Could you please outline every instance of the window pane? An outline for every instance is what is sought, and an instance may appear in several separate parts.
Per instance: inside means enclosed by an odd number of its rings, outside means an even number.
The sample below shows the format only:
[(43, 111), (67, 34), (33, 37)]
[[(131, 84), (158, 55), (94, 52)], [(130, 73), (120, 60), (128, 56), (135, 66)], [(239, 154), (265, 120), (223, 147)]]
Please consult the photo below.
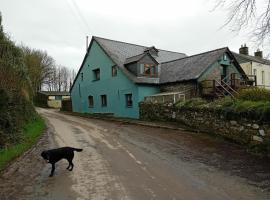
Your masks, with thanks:
[(128, 107), (132, 107), (133, 102), (132, 101), (132, 94), (128, 94), (124, 95), (126, 96), (126, 106)]
[(153, 76), (155, 76), (157, 73), (157, 66), (156, 66), (152, 64), (144, 64), (144, 75)]
[(93, 107), (94, 105), (93, 96), (88, 96), (88, 99), (89, 107)]
[(94, 71), (93, 69), (94, 76), (94, 80), (100, 80), (100, 69), (95, 69)]
[(112, 74), (113, 78), (115, 76), (117, 76), (117, 70), (116, 66), (113, 66), (112, 69)]
[(107, 96), (105, 95), (101, 95), (101, 105), (103, 106), (107, 106)]
[(149, 67), (145, 67), (145, 74), (150, 75), (151, 73), (150, 68)]

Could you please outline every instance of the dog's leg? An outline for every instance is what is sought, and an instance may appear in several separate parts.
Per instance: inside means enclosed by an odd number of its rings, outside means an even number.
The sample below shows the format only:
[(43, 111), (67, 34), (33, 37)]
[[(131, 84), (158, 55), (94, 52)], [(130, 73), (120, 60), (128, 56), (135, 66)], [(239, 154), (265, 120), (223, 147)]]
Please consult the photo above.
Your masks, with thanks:
[(48, 177), (52, 177), (54, 173), (55, 169), (55, 163), (52, 163), (52, 167), (50, 176)]
[(71, 168), (68, 170), (72, 171), (74, 166), (74, 165), (71, 160)]
[[(70, 169), (68, 170), (70, 171), (74, 170), (73, 169), (74, 164), (72, 162), (72, 158), (70, 159), (68, 159), (69, 165), (70, 166), (66, 169)], [(71, 168), (69, 168), (69, 167), (70, 167)]]
[(71, 167), (70, 161), (69, 164), (67, 168), (65, 169), (69, 169), (70, 165)]

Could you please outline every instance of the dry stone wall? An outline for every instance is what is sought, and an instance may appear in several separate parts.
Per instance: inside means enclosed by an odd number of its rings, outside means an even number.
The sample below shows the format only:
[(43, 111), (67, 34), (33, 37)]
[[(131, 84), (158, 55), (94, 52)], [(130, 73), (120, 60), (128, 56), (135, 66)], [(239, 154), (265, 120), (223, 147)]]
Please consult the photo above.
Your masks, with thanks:
[(171, 121), (175, 121), (189, 126), (198, 130), (199, 131), (206, 132), (218, 135), (247, 146), (251, 149), (265, 152), (270, 153), (270, 126), (269, 121), (267, 121), (263, 118), (256, 118), (251, 115), (245, 115), (242, 113), (237, 113), (227, 112), (221, 109), (203, 108), (177, 108), (171, 104), (166, 105), (149, 103), (140, 103), (140, 118), (144, 120), (152, 120)]

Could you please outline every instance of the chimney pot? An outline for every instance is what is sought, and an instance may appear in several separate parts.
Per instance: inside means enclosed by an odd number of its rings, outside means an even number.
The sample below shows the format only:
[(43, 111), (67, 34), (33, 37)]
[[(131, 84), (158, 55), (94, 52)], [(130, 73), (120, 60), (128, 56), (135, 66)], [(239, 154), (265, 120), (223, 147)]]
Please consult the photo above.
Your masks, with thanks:
[(243, 46), (242, 44), (240, 48), (239, 49), (239, 54), (248, 55), (249, 55), (249, 51), (247, 46), (246, 45), (245, 43)]

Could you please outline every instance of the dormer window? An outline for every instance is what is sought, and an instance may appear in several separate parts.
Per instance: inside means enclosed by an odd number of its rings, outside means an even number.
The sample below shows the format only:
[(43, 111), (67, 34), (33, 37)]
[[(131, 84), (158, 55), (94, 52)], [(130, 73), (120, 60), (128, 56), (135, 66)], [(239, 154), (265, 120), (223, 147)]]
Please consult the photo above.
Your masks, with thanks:
[(148, 76), (154, 76), (152, 77), (157, 76), (158, 72), (157, 74), (157, 66), (153, 64), (143, 64), (144, 67), (143, 70), (144, 68), (143, 75)]

